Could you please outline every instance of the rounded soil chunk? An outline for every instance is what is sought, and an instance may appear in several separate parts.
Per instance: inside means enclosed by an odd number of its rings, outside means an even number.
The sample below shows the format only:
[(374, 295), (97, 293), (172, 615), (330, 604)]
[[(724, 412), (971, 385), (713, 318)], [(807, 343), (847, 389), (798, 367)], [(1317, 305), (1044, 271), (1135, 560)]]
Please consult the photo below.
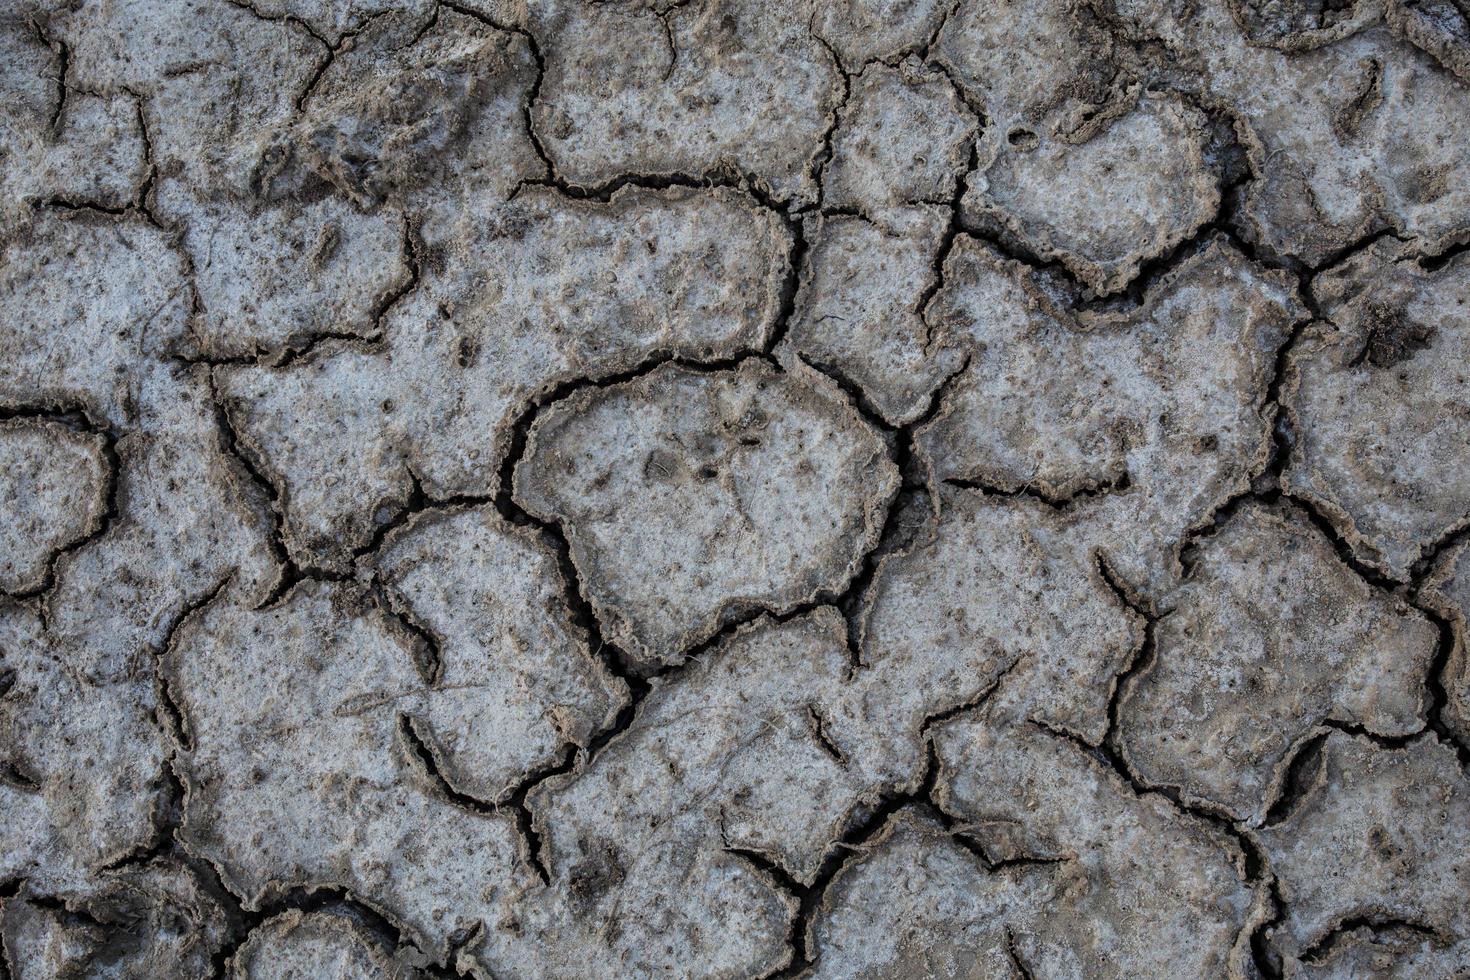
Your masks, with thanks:
[(733, 371), (703, 372), (669, 364), (628, 383), (583, 390), (545, 410), (531, 427), (524, 457), (515, 472), (515, 499), (533, 515), (560, 524), (605, 636), (642, 664), (678, 663), (692, 647), (754, 608), (779, 612), (843, 590), (878, 537), (899, 477), (882, 438), (840, 397), (754, 358)]

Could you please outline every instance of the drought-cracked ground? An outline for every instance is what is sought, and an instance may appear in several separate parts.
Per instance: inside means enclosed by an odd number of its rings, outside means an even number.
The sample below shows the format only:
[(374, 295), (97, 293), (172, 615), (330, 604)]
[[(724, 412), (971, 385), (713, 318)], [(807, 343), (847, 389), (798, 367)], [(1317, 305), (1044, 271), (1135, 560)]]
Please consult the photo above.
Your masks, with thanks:
[(8, 978), (883, 977), (1448, 978), (1470, 973), (1470, 4), (1453, 0), (5, 0), (0, 43), (0, 946)]

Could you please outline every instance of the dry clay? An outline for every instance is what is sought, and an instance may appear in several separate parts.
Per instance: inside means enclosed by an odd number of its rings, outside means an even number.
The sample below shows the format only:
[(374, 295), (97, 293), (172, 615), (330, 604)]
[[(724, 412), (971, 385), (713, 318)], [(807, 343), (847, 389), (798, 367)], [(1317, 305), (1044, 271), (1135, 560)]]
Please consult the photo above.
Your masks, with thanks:
[(556, 977), (1452, 977), (1470, 974), (1467, 765), (1470, 761), (1465, 368), (1470, 12), (1460, 0), (1314, 2), (570, 0), (17, 0), (0, 19), (0, 793), (0, 975), (19, 978)]

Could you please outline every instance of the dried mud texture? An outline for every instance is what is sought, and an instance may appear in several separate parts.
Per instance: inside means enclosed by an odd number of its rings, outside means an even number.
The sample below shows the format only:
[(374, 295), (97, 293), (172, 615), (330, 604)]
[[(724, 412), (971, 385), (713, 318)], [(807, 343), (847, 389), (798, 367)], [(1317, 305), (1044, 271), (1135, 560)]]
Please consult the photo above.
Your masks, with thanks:
[(285, 367), (228, 365), (219, 370), (222, 401), (248, 455), (276, 489), (283, 506), (285, 547), (293, 561), (343, 571), (420, 489), (430, 497), (492, 496), (522, 415), (563, 386), (618, 374), (670, 356), (697, 361), (728, 358), (762, 346), (778, 314), (789, 233), (741, 193), (629, 190), (618, 193), (610, 203), (568, 201), (551, 191), (529, 191), (482, 222), (467, 226), (431, 267), (425, 258), (422, 283), (392, 309), (382, 344), (326, 347)]
[(716, 0), (697, 4), (671, 3), (549, 4), (531, 14), (532, 33), (556, 40), (544, 47), (544, 75), (530, 119), (559, 175), (575, 186), (594, 187), (617, 181), (622, 174), (697, 176), (725, 172), (745, 174), (778, 201), (806, 202), (818, 196), (814, 167), (830, 118), (844, 95), (844, 77), (833, 55), (809, 27), (813, 15), (805, 3), (769, 4), (754, 0)]
[[(877, 792), (863, 768), (852, 769), (833, 755), (818, 721), (841, 694), (848, 665), (840, 617), (829, 609), (783, 625), (766, 618), (738, 631), (680, 672), (677, 682), (655, 678), (632, 724), (595, 755), (538, 786), (528, 798), (551, 888), (544, 896), (527, 896), (514, 907), (514, 923), (487, 935), (477, 956), (493, 975), (763, 975), (786, 964), (790, 951), (786, 938), (798, 904), (763, 867), (789, 868), (794, 879), (809, 882), (855, 806)], [(784, 684), (768, 684), (771, 669), (780, 670)]]
[(1151, 783), (1175, 785), (1188, 798), (1213, 805), (1239, 819), (1258, 825), (1287, 775), (1285, 769), (1299, 743), (1325, 721), (1355, 726), (1382, 737), (1408, 736), (1424, 728), (1428, 696), (1425, 681), (1435, 650), (1437, 631), (1421, 612), (1365, 583), (1340, 561), (1326, 538), (1294, 511), (1247, 504), (1213, 535), (1201, 542), (1187, 582), (1166, 600), (1170, 611), (1154, 626), (1152, 661), (1135, 674), (1119, 705), (1120, 738), (1134, 770)]
[(0, 506), (8, 516), (0, 531), (0, 591), (11, 594), (34, 592), (43, 586), (54, 558), (99, 531), (107, 508), (106, 490), (109, 472), (105, 440), (96, 433), (75, 430), (61, 422), (40, 418), (23, 418), (0, 421), (0, 449), (9, 464), (0, 476)]
[(67, 65), (63, 51), (31, 22), (22, 9), (0, 13), (0, 55), (5, 65), (0, 91), (7, 109), (0, 121), (0, 218), (8, 227), (27, 223), (33, 204), (49, 201), (87, 201), (121, 210), (134, 200), (134, 190), (146, 176), (145, 147), (140, 125), (139, 104), (125, 92), (106, 95), (84, 92), (66, 93), (60, 77)]
[(1179, 576), (1178, 555), (1188, 533), (1207, 524), (1222, 505), (1248, 488), (1271, 454), (1272, 406), (1269, 390), (1277, 353), (1305, 312), (1282, 273), (1258, 268), (1230, 244), (1215, 239), (1152, 286), (1140, 307), (1121, 311), (1070, 311), (1047, 276), (973, 238), (962, 237), (946, 260), (944, 282), (927, 314), (930, 321), (968, 345), (972, 353), (933, 419), (916, 429), (915, 445), (932, 481), (961, 483), (995, 493), (1037, 497), (1093, 543), (1126, 582), (1155, 596)]
[(931, 329), (923, 314), (927, 294), (939, 282), (934, 266), (941, 250), (949, 217), (939, 206), (892, 208), (875, 219), (843, 214), (809, 219), (806, 237), (812, 244), (806, 257), (789, 333), (778, 354), (791, 355), (847, 384), (886, 425), (910, 425), (927, 413), (935, 391), (965, 363), (962, 348)]
[(1107, 32), (1067, 4), (1036, 0), (999, 4), (961, 3), (939, 35), (936, 52), (987, 120), (961, 207), (966, 219), (1046, 260), (1058, 260), (1095, 292), (1106, 295), (1121, 290), (1138, 273), (1140, 265), (1187, 239), (1214, 215), (1219, 197), (1218, 177), (1205, 157), (1206, 130), (1202, 113), (1176, 96), (1139, 96), (1140, 86), (1112, 65), (1112, 41)]
[(231, 933), (227, 900), (199, 867), (166, 859), (155, 859), (105, 873), (95, 893), (70, 906), (41, 897), (21, 897), (8, 901), (0, 920), (0, 938), (13, 956), (10, 966), (17, 977), (101, 977), (138, 980), (151, 977), (209, 975), (220, 952), (227, 946)]
[(971, 835), (991, 863), (1012, 873), (1021, 872), (1047, 889), (1039, 903), (1018, 912), (1011, 928), (1016, 960), (1037, 975), (1138, 976), (1156, 972), (1186, 976), (1219, 976), (1245, 972), (1247, 954), (1241, 937), (1261, 914), (1261, 892), (1246, 881), (1246, 855), (1231, 837), (1198, 816), (1180, 812), (1159, 794), (1141, 794), (1084, 748), (1030, 721), (1002, 720), (1007, 710), (999, 703), (992, 715), (954, 723), (936, 736), (943, 781), (948, 787), (938, 801), (957, 821), (957, 833)]
[(1121, 778), (1066, 739), (1002, 710), (981, 720), (954, 721), (936, 732), (941, 809), (920, 805), (902, 809), (831, 883), (810, 934), (817, 976), (1071, 976), (1130, 977), (1156, 970), (1179, 976), (1217, 976), (1241, 969), (1243, 954), (1236, 939), (1258, 913), (1259, 899), (1242, 879), (1243, 856), (1230, 839), (1198, 818), (1180, 814), (1158, 795), (1138, 796)]
[(1423, 269), (1392, 239), (1385, 239), (1317, 277), (1313, 285), (1324, 318), (1307, 333), (1292, 354), (1282, 390), (1298, 441), (1285, 480), (1292, 491), (1320, 506), (1361, 562), (1398, 581), (1409, 580), (1417, 563), (1470, 521), (1470, 492), (1459, 478), (1470, 464), (1470, 444), (1464, 435), (1470, 415), (1470, 378), (1464, 368), (1470, 349), (1470, 262), (1460, 256), (1432, 273)]
[(181, 732), (176, 764), (185, 790), (180, 840), (219, 869), (222, 881), (250, 909), (279, 898), (292, 889), (341, 888), (396, 922), (425, 949), (443, 957), (503, 895), (530, 875), (517, 867), (515, 825), (510, 815), (464, 808), (442, 789), (415, 748), (413, 713), (430, 708), (441, 692), (425, 684), (415, 665), (414, 634), (369, 604), (360, 589), (344, 584), (306, 582), (265, 610), (248, 610), (222, 599), (187, 619), (161, 663), (162, 683), (176, 701)]
[(1470, 6), (1460, 0), (12, 0), (0, 14), (0, 950), (0, 980), (272, 978), (1225, 978), (1470, 977), (1470, 653), (1470, 344)]
[(1146, 97), (1082, 145), (1052, 140), (1042, 143), (1033, 131), (1017, 126), (1006, 134), (1003, 147), (994, 136), (982, 150), (981, 165), (962, 203), (971, 222), (1012, 238), (1042, 259), (1058, 259), (1096, 293), (1106, 295), (1121, 291), (1137, 274), (1142, 264), (1174, 247), (1194, 233), (1214, 215), (1219, 201), (1218, 179), (1204, 160), (1206, 126), (1203, 114), (1173, 99)]
[(871, 65), (851, 82), (851, 94), (839, 113), (822, 187), (824, 207), (872, 214), (890, 207), (923, 202), (946, 203), (954, 197), (957, 180), (965, 171), (979, 123), (942, 71), (924, 68), (918, 60), (910, 57), (893, 69), (881, 63)]
[(1267, 937), (1283, 956), (1312, 961), (1358, 924), (1406, 927), (1441, 948), (1455, 943), (1463, 950), (1470, 922), (1464, 900), (1470, 874), (1461, 855), (1439, 847), (1439, 842), (1461, 838), (1470, 819), (1470, 785), (1452, 750), (1429, 739), (1413, 739), (1400, 746), (1381, 746), (1364, 737), (1338, 732), (1328, 735), (1314, 774), (1284, 820), (1259, 832), (1263, 850), (1276, 867), (1282, 899), (1291, 911)]
[(944, 487), (936, 499), (938, 514), (915, 532), (911, 546), (883, 558), (863, 602), (858, 673), (870, 688), (860, 704), (872, 725), (889, 730), (889, 752), (901, 751), (905, 768), (922, 766), (925, 731), (938, 720), (982, 702), (1001, 677), (1009, 676), (1035, 695), (1037, 718), (1095, 744), (1105, 736), (1112, 679), (1123, 671), (1143, 635), (1143, 620), (1111, 590), (1095, 557), (1046, 504), (1024, 497), (992, 497), (973, 490)]
[(671, 364), (622, 385), (585, 389), (542, 413), (531, 427), (515, 479), (515, 500), (531, 514), (560, 527), (605, 637), (641, 663), (670, 664), (751, 607), (785, 612), (820, 596), (841, 594), (877, 540), (899, 480), (882, 440), (840, 396), (759, 360), (749, 360), (733, 371), (701, 372)]
[(503, 800), (528, 773), (553, 766), (572, 748), (585, 746), (593, 734), (610, 725), (625, 699), (622, 683), (610, 677), (588, 648), (585, 631), (575, 624), (565, 603), (566, 586), (554, 551), (535, 529), (508, 525), (489, 509), (448, 514), (431, 512), (416, 519), (384, 545), (375, 568), (391, 608), (431, 643), (419, 666), (434, 691), (419, 713), (407, 715), (417, 734), (430, 747), (438, 770), (455, 789), (484, 799)]
[(256, 928), (231, 959), (231, 980), (287, 980), (310, 977), (334, 977), (343, 980), (410, 980), (419, 974), (394, 960), (392, 945), (350, 914), (325, 911), (304, 912), (291, 910), (269, 919)]
[[(1467, 209), (1470, 163), (1459, 146), (1458, 123), (1470, 109), (1470, 88), (1420, 46), (1400, 39), (1407, 26), (1406, 8), (1416, 8), (1415, 21), (1436, 4), (1390, 3), (1398, 30), (1383, 22), (1383, 6), (1371, 0), (1344, 5), (1307, 3), (1257, 4), (1212, 0), (1188, 4), (1111, 0), (1112, 13), (1125, 33), (1146, 42), (1144, 73), (1158, 73), (1229, 116), (1249, 159), (1253, 179), (1244, 187), (1240, 218), (1242, 233), (1269, 254), (1318, 267), (1375, 230), (1388, 229), (1412, 242), (1417, 251), (1434, 255), (1463, 241), (1470, 229)], [(1293, 11), (1296, 16), (1253, 18), (1246, 12), (1255, 7)]]
[(1392, 30), (1429, 54), (1447, 69), (1463, 80), (1470, 80), (1470, 12), (1452, 0), (1429, 0), (1425, 2), (1410, 0), (1390, 0), (1385, 5), (1386, 20)]

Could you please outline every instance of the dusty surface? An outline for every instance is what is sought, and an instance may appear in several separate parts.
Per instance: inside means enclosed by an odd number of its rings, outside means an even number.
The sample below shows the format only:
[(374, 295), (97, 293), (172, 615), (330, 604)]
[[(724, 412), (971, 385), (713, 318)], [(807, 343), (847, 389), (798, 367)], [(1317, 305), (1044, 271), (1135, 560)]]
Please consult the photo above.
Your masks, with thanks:
[(1470, 978), (1470, 186), (1470, 8), (1461, 0), (1008, 0), (13, 0), (0, 11), (0, 838), (0, 978), (895, 977)]

